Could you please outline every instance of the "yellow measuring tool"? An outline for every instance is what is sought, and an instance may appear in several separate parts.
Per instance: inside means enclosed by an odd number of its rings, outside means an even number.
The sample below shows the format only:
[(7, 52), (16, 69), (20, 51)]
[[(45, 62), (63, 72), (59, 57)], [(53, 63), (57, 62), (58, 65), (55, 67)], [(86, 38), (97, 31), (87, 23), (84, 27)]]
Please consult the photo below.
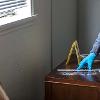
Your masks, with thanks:
[(82, 55), (81, 57), (79, 50), (78, 42), (75, 40), (72, 45), (67, 58), (66, 65), (67, 63), (68, 65), (71, 58), (72, 53), (73, 55), (73, 50), (75, 50), (75, 53), (77, 58), (78, 64), (79, 64), (82, 59)]

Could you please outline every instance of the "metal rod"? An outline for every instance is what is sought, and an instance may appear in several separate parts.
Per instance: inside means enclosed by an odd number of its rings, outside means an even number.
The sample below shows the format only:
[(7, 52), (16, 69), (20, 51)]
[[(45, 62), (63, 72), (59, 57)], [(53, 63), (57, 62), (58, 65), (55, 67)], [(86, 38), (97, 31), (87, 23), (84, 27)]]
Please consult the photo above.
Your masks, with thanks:
[(99, 71), (100, 73), (100, 69), (94, 69), (90, 70), (86, 69), (77, 70), (73, 69), (57, 69), (57, 71), (64, 72), (90, 72)]

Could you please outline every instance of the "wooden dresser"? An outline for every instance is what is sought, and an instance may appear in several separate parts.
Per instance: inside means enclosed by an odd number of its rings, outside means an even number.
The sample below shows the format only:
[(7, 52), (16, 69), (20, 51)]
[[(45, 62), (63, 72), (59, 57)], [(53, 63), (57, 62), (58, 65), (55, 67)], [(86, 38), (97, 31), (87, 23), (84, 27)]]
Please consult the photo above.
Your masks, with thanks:
[[(57, 69), (61, 69), (66, 67), (66, 65), (64, 61), (63, 63), (62, 63), (58, 66), (51, 72), (45, 77), (45, 100), (100, 100), (100, 74), (98, 73), (94, 75), (80, 75), (82, 74), (74, 75), (64, 75), (61, 73), (57, 71)], [(94, 67), (97, 66), (99, 66), (100, 64), (95, 64)], [(77, 65), (71, 64), (73, 65), (69, 65), (73, 67)]]

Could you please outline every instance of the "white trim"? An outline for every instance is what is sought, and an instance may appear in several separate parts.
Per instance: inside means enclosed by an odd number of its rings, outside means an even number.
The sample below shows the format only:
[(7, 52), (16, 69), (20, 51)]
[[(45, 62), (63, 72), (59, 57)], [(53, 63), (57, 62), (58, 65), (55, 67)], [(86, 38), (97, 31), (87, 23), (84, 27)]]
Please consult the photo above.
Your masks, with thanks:
[(10, 23), (0, 26), (0, 36), (12, 31), (13, 31), (20, 28), (31, 25), (32, 23), (33, 25), (33, 21), (36, 17), (37, 19), (38, 14), (34, 14), (36, 15), (32, 15), (32, 17), (30, 17), (20, 20)]

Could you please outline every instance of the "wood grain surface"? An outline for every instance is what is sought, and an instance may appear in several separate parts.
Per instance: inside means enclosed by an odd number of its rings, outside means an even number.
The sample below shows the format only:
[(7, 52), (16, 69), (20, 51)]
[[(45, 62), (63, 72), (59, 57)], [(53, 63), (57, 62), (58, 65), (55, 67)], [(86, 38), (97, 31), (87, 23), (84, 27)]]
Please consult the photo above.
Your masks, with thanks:
[[(77, 66), (76, 64), (72, 64), (68, 65), (65, 64), (66, 61), (64, 61), (64, 62), (57, 66), (56, 69), (55, 69), (51, 72), (45, 77), (45, 100), (100, 100), (100, 73), (98, 73), (94, 75), (90, 74), (92, 75), (80, 75), (82, 74), (74, 75), (62, 75), (59, 71), (58, 73), (57, 69), (72, 68), (76, 68)], [(94, 70), (96, 68), (100, 68), (100, 61), (95, 61), (93, 65)]]

